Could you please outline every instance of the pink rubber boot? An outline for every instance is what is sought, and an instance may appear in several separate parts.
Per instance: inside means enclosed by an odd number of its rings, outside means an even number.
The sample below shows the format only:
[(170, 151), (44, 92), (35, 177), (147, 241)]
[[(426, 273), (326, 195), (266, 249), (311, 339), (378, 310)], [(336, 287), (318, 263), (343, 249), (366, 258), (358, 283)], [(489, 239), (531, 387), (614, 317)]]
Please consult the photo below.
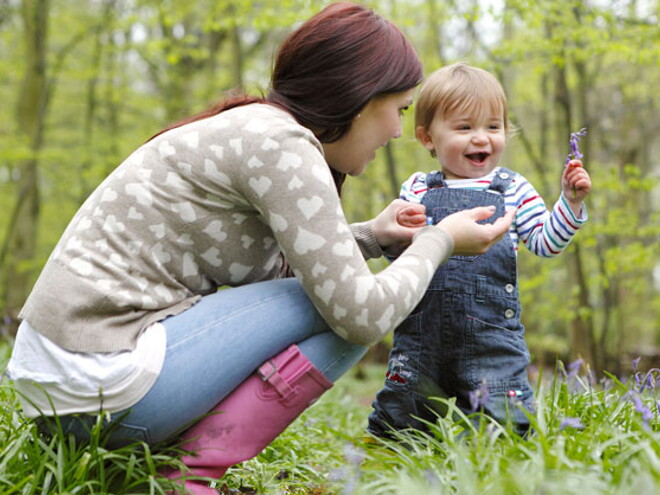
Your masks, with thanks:
[[(183, 473), (176, 471), (165, 474), (169, 479), (180, 479), (182, 475), (221, 478), (229, 467), (256, 456), (310, 405), (333, 385), (302, 353), (296, 345), (292, 345), (264, 364), (241, 384), (206, 416), (184, 433), (182, 447), (190, 451), (191, 455), (184, 456), (182, 460), (188, 469)], [(197, 495), (218, 494), (216, 490), (209, 487), (205, 481), (183, 480), (187, 493)]]

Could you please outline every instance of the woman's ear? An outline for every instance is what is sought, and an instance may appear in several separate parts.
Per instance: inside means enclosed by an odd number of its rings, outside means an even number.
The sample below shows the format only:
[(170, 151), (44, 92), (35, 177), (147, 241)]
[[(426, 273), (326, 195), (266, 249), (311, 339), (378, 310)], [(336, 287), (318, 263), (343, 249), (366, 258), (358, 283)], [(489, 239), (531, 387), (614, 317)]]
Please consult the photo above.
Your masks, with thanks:
[(431, 137), (427, 130), (424, 126), (417, 126), (415, 130), (415, 134), (417, 139), (426, 149), (430, 151), (434, 151), (434, 145)]

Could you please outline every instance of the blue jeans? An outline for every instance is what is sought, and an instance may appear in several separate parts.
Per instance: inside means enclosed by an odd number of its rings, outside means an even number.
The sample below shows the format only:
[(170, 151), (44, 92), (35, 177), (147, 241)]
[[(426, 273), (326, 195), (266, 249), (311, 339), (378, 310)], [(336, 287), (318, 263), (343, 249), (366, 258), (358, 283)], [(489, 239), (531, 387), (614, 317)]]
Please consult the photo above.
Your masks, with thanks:
[[(267, 360), (293, 344), (297, 344), (302, 352), (329, 380), (334, 382), (363, 357), (367, 348), (347, 342), (332, 331), (315, 309), (297, 279), (290, 278), (252, 284), (236, 288), (226, 289), (205, 297), (190, 309), (162, 321), (167, 333), (167, 349), (163, 368), (155, 384), (139, 402), (127, 410), (112, 414), (109, 445), (117, 446), (136, 440), (154, 444), (170, 438), (212, 409)], [(96, 418), (88, 415), (72, 415), (60, 419), (64, 430), (84, 439)]]

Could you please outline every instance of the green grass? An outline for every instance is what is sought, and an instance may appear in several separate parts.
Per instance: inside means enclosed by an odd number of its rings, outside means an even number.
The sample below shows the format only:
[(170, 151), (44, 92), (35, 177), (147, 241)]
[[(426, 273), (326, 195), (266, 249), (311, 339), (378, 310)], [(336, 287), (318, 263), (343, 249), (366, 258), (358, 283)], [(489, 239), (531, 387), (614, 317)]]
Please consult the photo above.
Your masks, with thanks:
[[(660, 422), (655, 382), (659, 375), (639, 373), (638, 379), (651, 378), (643, 391), (633, 376), (626, 383), (613, 377), (593, 386), (586, 378), (561, 371), (543, 380), (537, 391), (537, 412), (531, 418), (535, 432), (522, 439), (505, 428), (485, 420), (475, 427), (448, 401), (449, 414), (431, 426), (431, 435), (401, 434), (401, 442), (367, 443), (364, 431), (372, 397), (381, 385), (383, 367), (367, 366), (365, 378), (357, 379), (355, 372), (346, 377), (296, 421), (259, 456), (231, 469), (217, 485), (222, 493), (317, 494), (563, 494), (652, 494), (660, 492)], [(33, 423), (22, 418), (12, 385), (6, 382), (0, 387), (0, 494), (129, 494), (164, 493), (173, 487), (157, 476), (158, 468), (172, 461), (172, 452), (155, 452), (140, 444), (116, 451), (105, 450), (99, 433), (88, 446), (77, 446), (62, 434), (48, 441), (38, 435)], [(0, 347), (0, 365), (6, 361), (8, 350)]]

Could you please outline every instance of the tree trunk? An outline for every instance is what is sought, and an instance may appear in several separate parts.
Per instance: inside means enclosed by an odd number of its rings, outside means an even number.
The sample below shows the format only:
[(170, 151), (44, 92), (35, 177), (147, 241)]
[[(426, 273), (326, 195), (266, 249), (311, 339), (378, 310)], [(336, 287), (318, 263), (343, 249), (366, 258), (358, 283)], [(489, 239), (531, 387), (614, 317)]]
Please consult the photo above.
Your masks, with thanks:
[(96, 27), (94, 31), (94, 43), (91, 61), (91, 74), (87, 82), (85, 113), (83, 128), (83, 140), (85, 151), (79, 176), (80, 180), (80, 204), (84, 201), (96, 184), (88, 184), (88, 178), (95, 159), (98, 159), (98, 153), (95, 149), (95, 128), (99, 106), (99, 82), (104, 52), (104, 33), (112, 29), (112, 20), (115, 8), (115, 0), (105, 0), (103, 7), (102, 20)]
[[(574, 239), (570, 250), (564, 255), (568, 256), (570, 285), (577, 287), (576, 315), (570, 323), (569, 330), (570, 347), (573, 357), (578, 357), (584, 360), (585, 364), (593, 369), (596, 364), (594, 360), (594, 344), (593, 319), (589, 301), (589, 291), (582, 261), (581, 248), (579, 239)], [(558, 146), (568, 147), (568, 138), (573, 127), (573, 106), (566, 76), (566, 64), (555, 66), (555, 106), (558, 116), (556, 123)]]
[(400, 194), (401, 187), (401, 183), (398, 176), (397, 171), (396, 159), (394, 155), (393, 146), (391, 141), (386, 144), (384, 151), (386, 159), (388, 183), (390, 188), (391, 196), (393, 198), (398, 198)]
[(36, 250), (40, 204), (38, 171), (39, 167), (39, 152), (42, 146), (47, 99), (47, 79), (46, 56), (49, 0), (23, 0), (21, 7), (21, 16), (24, 26), (25, 54), (25, 71), (16, 109), (18, 129), (32, 151), (31, 156), (18, 165), (19, 174), (16, 200), (0, 255), (0, 275), (3, 309), (5, 321), (9, 321), (10, 332), (15, 332), (17, 324), (17, 316), (30, 290), (32, 281), (32, 265)]

